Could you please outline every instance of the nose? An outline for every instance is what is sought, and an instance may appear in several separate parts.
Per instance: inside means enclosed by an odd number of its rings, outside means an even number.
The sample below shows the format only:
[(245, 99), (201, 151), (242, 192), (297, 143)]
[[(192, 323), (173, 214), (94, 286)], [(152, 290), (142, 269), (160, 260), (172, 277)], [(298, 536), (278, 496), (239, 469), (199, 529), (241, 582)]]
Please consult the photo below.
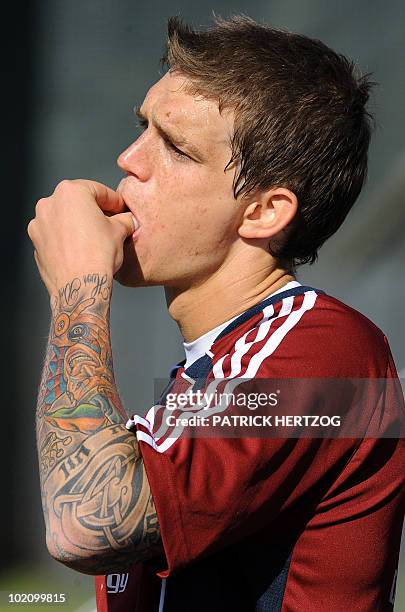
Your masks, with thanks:
[(139, 180), (144, 181), (148, 179), (150, 172), (149, 165), (147, 162), (146, 153), (143, 149), (142, 142), (141, 143), (142, 137), (140, 137), (126, 148), (117, 158), (117, 165), (126, 172), (136, 176)]

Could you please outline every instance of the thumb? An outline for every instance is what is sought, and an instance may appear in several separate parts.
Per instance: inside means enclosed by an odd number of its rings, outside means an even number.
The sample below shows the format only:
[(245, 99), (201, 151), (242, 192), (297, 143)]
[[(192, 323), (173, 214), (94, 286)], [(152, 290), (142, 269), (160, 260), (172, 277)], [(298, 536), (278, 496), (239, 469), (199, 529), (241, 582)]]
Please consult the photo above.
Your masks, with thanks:
[(139, 228), (139, 223), (131, 212), (122, 213), (116, 214), (107, 218), (113, 225), (115, 229), (119, 234), (123, 243), (126, 238), (132, 235), (135, 230)]

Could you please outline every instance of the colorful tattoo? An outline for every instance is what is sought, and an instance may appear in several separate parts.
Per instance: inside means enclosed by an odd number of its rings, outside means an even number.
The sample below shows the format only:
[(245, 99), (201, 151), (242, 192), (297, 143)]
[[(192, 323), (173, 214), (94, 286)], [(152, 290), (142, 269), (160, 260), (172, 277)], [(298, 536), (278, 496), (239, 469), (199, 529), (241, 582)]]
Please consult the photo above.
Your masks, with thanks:
[(37, 442), (39, 458), (42, 499), (47, 532), (48, 547), (52, 555), (60, 561), (81, 572), (95, 574), (126, 569), (138, 561), (162, 553), (162, 548), (156, 512), (136, 438), (125, 427), (126, 416), (115, 385), (109, 327), (109, 316), (112, 287), (112, 278), (98, 274), (86, 274), (73, 280), (60, 288), (58, 295), (51, 298), (52, 322), (38, 398), (37, 415)]

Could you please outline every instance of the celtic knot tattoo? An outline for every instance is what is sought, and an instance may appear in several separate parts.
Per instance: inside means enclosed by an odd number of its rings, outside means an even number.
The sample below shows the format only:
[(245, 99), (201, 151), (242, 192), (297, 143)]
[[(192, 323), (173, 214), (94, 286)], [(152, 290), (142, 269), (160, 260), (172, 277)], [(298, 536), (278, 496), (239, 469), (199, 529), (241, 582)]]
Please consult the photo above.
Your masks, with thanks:
[(126, 416), (115, 385), (109, 327), (109, 317), (112, 277), (91, 273), (77, 277), (59, 289), (58, 294), (51, 298), (52, 320), (38, 397), (37, 414), (37, 441), (40, 470), (41, 488), (49, 551), (59, 560), (73, 568), (86, 573), (102, 573), (126, 568), (137, 561), (163, 552), (156, 512), (136, 438), (125, 427)]

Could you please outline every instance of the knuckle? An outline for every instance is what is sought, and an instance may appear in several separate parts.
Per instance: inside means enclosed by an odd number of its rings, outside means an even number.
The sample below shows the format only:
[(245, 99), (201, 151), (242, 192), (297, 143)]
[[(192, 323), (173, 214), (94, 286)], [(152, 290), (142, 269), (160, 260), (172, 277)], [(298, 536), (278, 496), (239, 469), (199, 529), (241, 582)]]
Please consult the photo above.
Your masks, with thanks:
[(35, 206), (35, 210), (37, 214), (41, 208), (43, 207), (47, 198), (40, 198), (37, 202)]
[(73, 181), (69, 179), (64, 179), (58, 183), (55, 189), (55, 192), (63, 192), (71, 189), (72, 185), (73, 185)]
[(33, 234), (35, 220), (33, 218), (28, 224), (27, 228), (27, 232), (30, 238), (32, 238)]

